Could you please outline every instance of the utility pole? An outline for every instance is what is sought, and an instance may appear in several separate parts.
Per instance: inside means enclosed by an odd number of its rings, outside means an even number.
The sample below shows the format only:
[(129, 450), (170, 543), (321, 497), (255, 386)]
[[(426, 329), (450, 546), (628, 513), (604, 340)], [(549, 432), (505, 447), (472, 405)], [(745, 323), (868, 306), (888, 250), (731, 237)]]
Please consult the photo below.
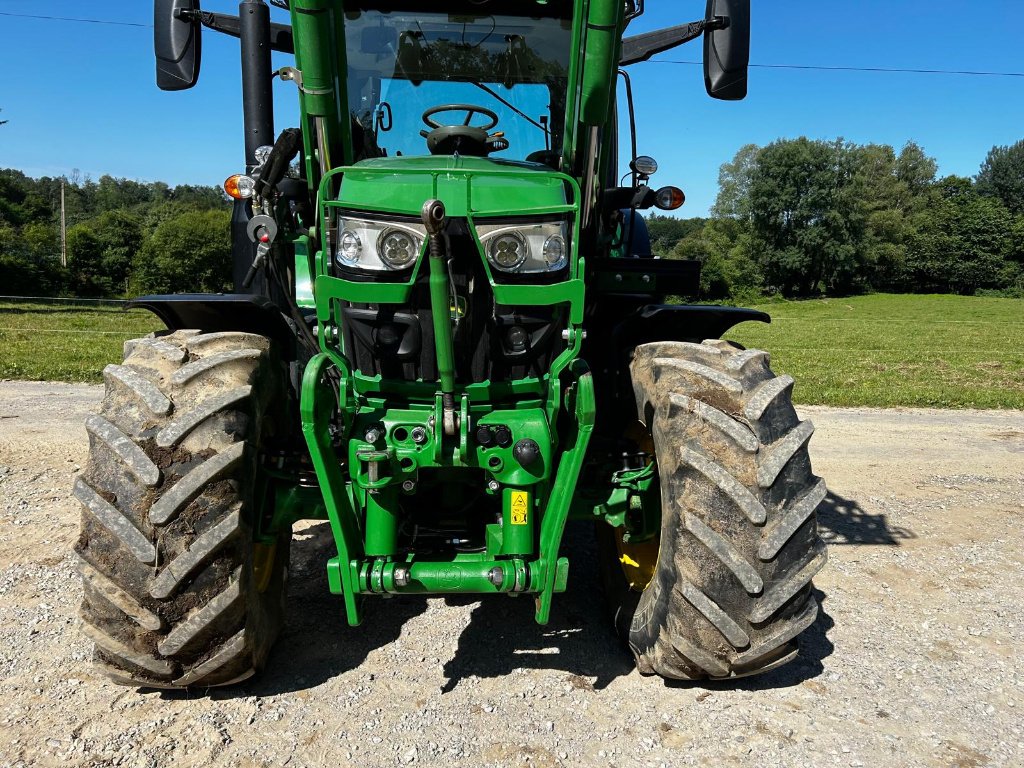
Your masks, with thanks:
[(62, 177), (61, 184), (61, 224), (60, 228), (61, 246), (61, 266), (67, 268), (67, 245), (65, 191), (65, 181)]

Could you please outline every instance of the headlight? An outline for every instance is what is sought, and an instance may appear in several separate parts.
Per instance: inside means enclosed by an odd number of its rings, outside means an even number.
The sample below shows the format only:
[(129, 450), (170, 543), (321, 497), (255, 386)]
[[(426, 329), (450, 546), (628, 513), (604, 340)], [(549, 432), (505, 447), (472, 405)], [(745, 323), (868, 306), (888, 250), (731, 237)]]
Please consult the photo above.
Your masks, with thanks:
[(337, 263), (345, 267), (374, 271), (399, 271), (412, 267), (422, 251), (427, 232), (422, 226), (410, 223), (396, 223), (344, 217), (338, 219), (338, 238), (335, 256)]
[(569, 246), (568, 224), (564, 221), (549, 221), (551, 222), (490, 224), (477, 222), (477, 233), (489, 263), (501, 272), (526, 273), (541, 273), (558, 271), (568, 264)]

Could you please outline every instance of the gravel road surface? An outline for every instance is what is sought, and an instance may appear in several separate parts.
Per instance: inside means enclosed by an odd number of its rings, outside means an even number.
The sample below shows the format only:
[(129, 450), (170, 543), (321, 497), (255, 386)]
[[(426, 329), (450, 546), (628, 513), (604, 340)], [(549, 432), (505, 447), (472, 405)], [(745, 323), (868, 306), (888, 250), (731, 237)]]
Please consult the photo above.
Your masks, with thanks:
[(264, 675), (235, 689), (189, 695), (122, 688), (93, 673), (89, 663), (91, 648), (75, 627), (80, 588), (71, 546), (77, 535), (79, 511), (69, 488), (84, 463), (88, 441), (81, 421), (102, 395), (99, 386), (0, 382), (0, 766), (393, 766), (400, 765), (483, 766), (1024, 766), (1024, 531), (1024, 412), (801, 409), (819, 428), (811, 444), (814, 466), (831, 488), (819, 519), (830, 546), (830, 565), (816, 581), (824, 611), (801, 641), (802, 660), (769, 674), (727, 685), (672, 684), (638, 675), (606, 625), (593, 562), (593, 535), (586, 525), (569, 531), (570, 588), (556, 599), (551, 625), (536, 627), (530, 599), (455, 600), (398, 598), (374, 604), (362, 628), (346, 628), (339, 600), (328, 593), (324, 563), (332, 547), (326, 525), (306, 526), (295, 537), (288, 624)]

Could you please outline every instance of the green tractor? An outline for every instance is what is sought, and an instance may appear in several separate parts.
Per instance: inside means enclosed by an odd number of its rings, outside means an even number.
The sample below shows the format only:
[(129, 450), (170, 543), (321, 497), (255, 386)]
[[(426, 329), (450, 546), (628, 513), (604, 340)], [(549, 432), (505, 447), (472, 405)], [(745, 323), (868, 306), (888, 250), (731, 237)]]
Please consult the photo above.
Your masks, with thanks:
[[(648, 186), (657, 164), (631, 146), (629, 184), (619, 177), (617, 92), (622, 88), (635, 138), (627, 65), (702, 36), (707, 92), (719, 99), (746, 95), (750, 0), (710, 0), (703, 20), (630, 37), (626, 27), (643, 12), (643, 0), (451, 0), (431, 11), (414, 2), (362, 0), (274, 0), (290, 11), (291, 25), (273, 23), (263, 0), (242, 1), (238, 17), (202, 11), (195, 0), (155, 0), (157, 84), (166, 91), (192, 87), (198, 79), (203, 27), (240, 37), (247, 166), (225, 185), (234, 202), (236, 294), (147, 296), (133, 302), (156, 313), (169, 330), (126, 343), (124, 361), (103, 370), (107, 389), (98, 414), (87, 419), (91, 457), (73, 492), (84, 505), (78, 551), (84, 581), (83, 626), (101, 670), (118, 682), (139, 687), (203, 688), (240, 682), (262, 669), (283, 620), (292, 526), (300, 520), (328, 520), (337, 551), (324, 565), (347, 624), (360, 626), (366, 601), (400, 595), (532, 596), (538, 625), (548, 623), (555, 594), (565, 591), (570, 563), (560, 552), (568, 520), (593, 520), (602, 577), (616, 629), (642, 672), (677, 679), (729, 678), (764, 672), (796, 657), (798, 635), (815, 621), (819, 609), (810, 580), (827, 559), (814, 517), (826, 489), (812, 471), (806, 447), (813, 429), (791, 405), (792, 378), (771, 373), (768, 355), (719, 339), (737, 322), (770, 320), (754, 310), (669, 303), (668, 297), (697, 295), (699, 263), (653, 259), (641, 209), (678, 209), (682, 191)], [(274, 134), (271, 84), (276, 76), (299, 97), (299, 125)], [(293, 65), (272, 70), (271, 51), (294, 54)]]

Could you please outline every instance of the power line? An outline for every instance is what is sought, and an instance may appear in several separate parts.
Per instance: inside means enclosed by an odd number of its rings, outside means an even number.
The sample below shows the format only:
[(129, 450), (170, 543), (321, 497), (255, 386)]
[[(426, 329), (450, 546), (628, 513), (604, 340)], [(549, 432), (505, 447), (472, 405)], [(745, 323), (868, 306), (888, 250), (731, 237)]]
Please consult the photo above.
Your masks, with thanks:
[(144, 29), (153, 29), (153, 24), (140, 24), (133, 22), (111, 22), (111, 20), (100, 18), (73, 18), (69, 16), (41, 16), (30, 13), (9, 13), (5, 11), (0, 11), (0, 16), (13, 16), (16, 18), (36, 18), (44, 20), (44, 22), (78, 22), (82, 24), (108, 24), (117, 27), (140, 27)]
[[(888, 74), (917, 74), (1024, 78), (1024, 72), (982, 71), (911, 68), (864, 67), (750, 63), (750, 68), (797, 70), (810, 71), (857, 72)], [(72, 22), (145, 28), (152, 28), (151, 24), (84, 18), (50, 16), (0, 12), (0, 16), (43, 20)], [(657, 59), (647, 63), (656, 64), (693, 65), (703, 65), (701, 61)]]
[[(751, 68), (826, 71), (882, 73), (886, 74), (895, 73), (975, 76), (1018, 77), (1024, 77), (1024, 72), (977, 71), (909, 68), (860, 67), (780, 64), (766, 64), (750, 63)], [(669, 64), (702, 65), (701, 61), (659, 59), (648, 62), (655, 64)]]

